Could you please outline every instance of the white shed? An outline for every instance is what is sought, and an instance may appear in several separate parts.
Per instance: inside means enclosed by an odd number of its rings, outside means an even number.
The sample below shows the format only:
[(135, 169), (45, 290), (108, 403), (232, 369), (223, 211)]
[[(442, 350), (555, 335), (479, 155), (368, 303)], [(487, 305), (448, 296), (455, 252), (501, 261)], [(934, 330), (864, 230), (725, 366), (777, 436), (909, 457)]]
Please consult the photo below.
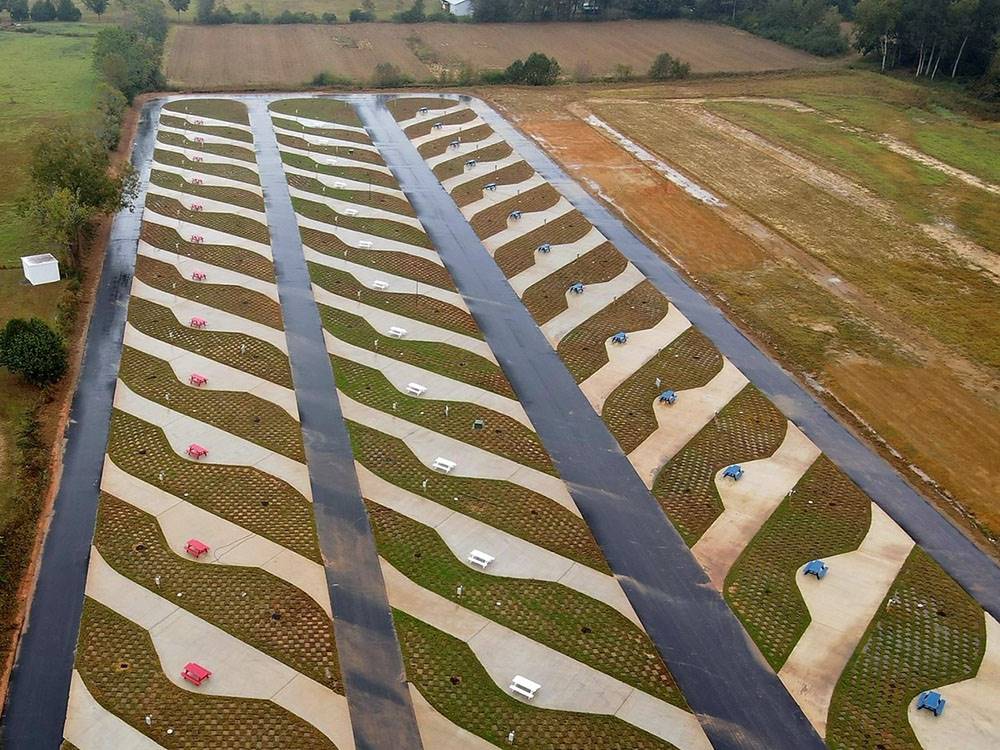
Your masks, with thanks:
[(473, 12), (473, 0), (441, 0), (442, 9), (457, 17), (471, 16)]
[(21, 259), (24, 276), (32, 285), (39, 285), (60, 281), (60, 275), (58, 259), (49, 253), (22, 257)]

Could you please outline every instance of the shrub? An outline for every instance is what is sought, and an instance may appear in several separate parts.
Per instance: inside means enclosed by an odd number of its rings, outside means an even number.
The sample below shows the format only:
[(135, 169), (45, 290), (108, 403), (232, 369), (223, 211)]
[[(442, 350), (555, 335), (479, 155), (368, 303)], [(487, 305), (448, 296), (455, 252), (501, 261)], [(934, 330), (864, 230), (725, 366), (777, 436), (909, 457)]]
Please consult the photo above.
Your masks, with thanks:
[(632, 67), (626, 64), (619, 63), (614, 68), (611, 74), (611, 79), (618, 82), (623, 82), (631, 80), (634, 76)]
[(537, 86), (542, 85), (551, 85), (555, 83), (560, 75), (561, 69), (557, 61), (542, 53), (533, 52), (524, 60), (514, 60), (503, 73), (503, 81), (510, 83), (520, 83)]
[(55, 7), (50, 0), (37, 0), (31, 5), (30, 14), (31, 20), (37, 22), (53, 21), (57, 13)]
[(272, 20), (274, 24), (313, 24), (318, 22), (318, 17), (314, 14), (310, 12), (294, 11), (286, 9)]
[(12, 21), (20, 23), (28, 19), (30, 15), (28, 0), (10, 0), (7, 8), (10, 14)]
[(424, 0), (414, 0), (413, 4), (409, 9), (394, 14), (392, 18), (394, 22), (409, 23), (418, 23), (425, 20)]
[(27, 319), (11, 319), (0, 333), (0, 365), (12, 372), (19, 375), (31, 384), (42, 387), (58, 381), (64, 374), (68, 365), (68, 357), (63, 339), (42, 320), (37, 318)]
[(322, 22), (329, 25), (336, 24), (338, 21), (336, 14), (332, 12), (324, 12), (321, 17)]
[(669, 53), (663, 52), (656, 57), (651, 65), (648, 75), (653, 80), (666, 80), (686, 78), (690, 73), (690, 65), (672, 57)]
[(377, 65), (374, 72), (373, 81), (373, 85), (380, 88), (394, 87), (403, 86), (411, 81), (397, 66), (387, 62), (382, 62)]
[(372, 22), (376, 19), (373, 12), (357, 8), (350, 10), (349, 17), (349, 21), (353, 23)]
[(57, 20), (68, 22), (76, 22), (80, 21), (82, 13), (78, 7), (70, 0), (58, 0), (55, 11), (55, 16)]
[(330, 72), (323, 71), (315, 75), (308, 85), (317, 87), (324, 86), (337, 86), (350, 85), (351, 80)]

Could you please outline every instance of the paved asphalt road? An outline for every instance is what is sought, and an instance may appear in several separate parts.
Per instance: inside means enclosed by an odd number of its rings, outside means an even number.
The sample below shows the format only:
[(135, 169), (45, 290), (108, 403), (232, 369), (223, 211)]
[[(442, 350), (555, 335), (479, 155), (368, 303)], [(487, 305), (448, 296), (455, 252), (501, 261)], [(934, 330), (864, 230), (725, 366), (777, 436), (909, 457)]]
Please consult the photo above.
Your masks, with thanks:
[(124, 211), (115, 216), (91, 319), (78, 387), (72, 402), (60, 483), (27, 623), (11, 679), (2, 728), (2, 745), (7, 750), (57, 750), (61, 745), (87, 570), (96, 517), (100, 485), (134, 266), (142, 212), (160, 105), (157, 101), (144, 105), (130, 162), (143, 178), (135, 212)]
[(332, 370), (302, 248), (301, 240), (265, 98), (245, 99), (249, 107), (270, 233), (279, 293), (313, 495), (314, 514), (335, 618), (335, 635), (358, 750), (419, 750), (421, 744), (372, 532), (360, 492), (349, 435), (343, 421)]
[(722, 599), (611, 436), (457, 207), (385, 108), (385, 97), (359, 95), (350, 97), (414, 207), (493, 350), (647, 631), (655, 642), (717, 750), (818, 750), (825, 746)]
[(523, 135), (485, 103), (469, 97), (470, 104), (496, 132), (504, 137), (537, 172), (555, 186), (575, 207), (633, 262), (674, 305), (703, 333), (825, 453), (986, 609), (993, 617), (1000, 619), (1000, 566), (967, 537), (951, 520), (941, 514), (883, 458), (837, 419), (786, 371), (752, 343), (710, 302), (686, 283), (679, 273), (624, 226), (621, 221), (554, 163), (535, 142)]

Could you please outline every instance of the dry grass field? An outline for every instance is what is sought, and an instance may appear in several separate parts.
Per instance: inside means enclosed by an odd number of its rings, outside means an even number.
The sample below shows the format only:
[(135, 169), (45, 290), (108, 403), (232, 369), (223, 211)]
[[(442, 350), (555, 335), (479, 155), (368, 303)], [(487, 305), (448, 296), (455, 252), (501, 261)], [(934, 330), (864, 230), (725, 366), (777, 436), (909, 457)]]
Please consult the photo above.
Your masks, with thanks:
[(645, 73), (654, 57), (664, 50), (690, 63), (695, 73), (780, 70), (825, 65), (820, 59), (726, 26), (669, 20), (640, 22), (458, 25), (433, 23), (416, 25), (372, 24), (321, 26), (174, 26), (168, 41), (165, 68), (171, 86), (211, 90), (272, 87), (298, 88), (322, 71), (361, 83), (369, 81), (378, 62), (390, 61), (416, 81), (432, 81), (443, 70), (456, 68), (463, 63), (478, 69), (502, 68), (538, 49), (556, 57), (569, 76), (607, 76), (618, 64), (630, 66), (637, 73)]
[[(939, 484), (941, 502), (982, 530), (1000, 551), (1000, 515), (992, 473), (1000, 463), (1000, 273), (1000, 126), (969, 114), (959, 99), (902, 81), (857, 71), (730, 77), (662, 85), (569, 87), (543, 92), (521, 89), (485, 89), (481, 91), (551, 152), (575, 176), (606, 199), (792, 369), (852, 412), (897, 454), (896, 461)], [(721, 198), (724, 208), (700, 202), (631, 155), (594, 117)]]

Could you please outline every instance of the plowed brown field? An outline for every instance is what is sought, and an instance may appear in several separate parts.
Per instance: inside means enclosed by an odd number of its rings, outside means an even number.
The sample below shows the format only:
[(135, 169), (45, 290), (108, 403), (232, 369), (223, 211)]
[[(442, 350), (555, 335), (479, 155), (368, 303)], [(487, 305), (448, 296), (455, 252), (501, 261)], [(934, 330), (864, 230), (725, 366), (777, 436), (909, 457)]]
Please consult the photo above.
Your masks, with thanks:
[[(664, 51), (690, 63), (694, 72), (761, 71), (819, 66), (825, 63), (807, 54), (726, 26), (671, 20), (596, 23), (559, 23), (462, 25), (429, 23), (417, 25), (373, 24), (322, 26), (175, 26), (168, 42), (165, 69), (170, 85), (203, 89), (225, 89), (255, 87), (299, 87), (323, 71), (359, 82), (369, 81), (378, 62), (391, 62), (416, 81), (431, 81), (442, 68), (468, 63), (478, 69), (502, 68), (538, 49), (556, 57), (567, 74), (607, 75), (619, 64), (630, 66), (637, 73), (644, 73), (656, 55)], [(423, 62), (412, 49), (420, 49)]]

